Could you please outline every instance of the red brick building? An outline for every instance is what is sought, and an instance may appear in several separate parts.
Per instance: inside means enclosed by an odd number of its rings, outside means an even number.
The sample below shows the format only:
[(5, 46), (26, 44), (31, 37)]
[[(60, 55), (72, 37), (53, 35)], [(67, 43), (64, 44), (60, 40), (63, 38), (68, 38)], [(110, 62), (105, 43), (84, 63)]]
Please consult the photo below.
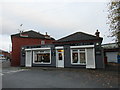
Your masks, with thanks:
[(19, 66), (20, 65), (20, 61), (21, 49), (22, 46), (31, 45), (36, 45), (47, 44), (51, 44), (54, 40), (55, 42), (55, 39), (46, 34), (46, 35), (41, 34), (38, 32), (37, 32), (30, 30), (32, 31), (20, 32), (21, 33), (11, 35), (12, 47), (12, 55), (11, 66)]

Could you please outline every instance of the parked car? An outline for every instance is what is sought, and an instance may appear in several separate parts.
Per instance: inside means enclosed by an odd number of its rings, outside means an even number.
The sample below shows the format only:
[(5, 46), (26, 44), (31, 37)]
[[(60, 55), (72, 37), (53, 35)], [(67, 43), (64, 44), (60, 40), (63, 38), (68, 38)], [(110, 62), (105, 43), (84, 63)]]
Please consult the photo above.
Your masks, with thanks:
[(2, 56), (1, 56), (0, 57), (0, 62), (4, 62), (8, 60), (4, 57)]

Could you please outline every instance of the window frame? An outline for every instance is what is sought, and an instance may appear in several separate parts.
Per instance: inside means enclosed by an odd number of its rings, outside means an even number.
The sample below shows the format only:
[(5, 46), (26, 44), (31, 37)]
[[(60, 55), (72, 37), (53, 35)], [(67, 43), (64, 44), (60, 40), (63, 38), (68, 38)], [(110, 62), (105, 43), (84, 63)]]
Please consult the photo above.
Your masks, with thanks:
[[(71, 51), (71, 64), (74, 65), (86, 65), (87, 59), (86, 61), (87, 57), (86, 55), (86, 49), (84, 48), (72, 48)], [(77, 50), (78, 58), (78, 63), (73, 63), (73, 50)], [(80, 53), (85, 53), (85, 63), (80, 63)], [(85, 51), (79, 51), (83, 49), (84, 49)]]
[[(49, 49), (43, 49), (41, 50), (37, 50), (33, 51), (33, 64), (51, 64), (51, 50)], [(47, 51), (45, 50), (49, 50), (50, 58), (50, 62), (48, 63), (44, 62), (40, 63), (42, 62), (35, 62), (35, 52), (38, 51)], [(42, 52), (41, 54), (42, 54), (46, 52)], [(37, 55), (37, 54), (36, 53), (36, 55)]]

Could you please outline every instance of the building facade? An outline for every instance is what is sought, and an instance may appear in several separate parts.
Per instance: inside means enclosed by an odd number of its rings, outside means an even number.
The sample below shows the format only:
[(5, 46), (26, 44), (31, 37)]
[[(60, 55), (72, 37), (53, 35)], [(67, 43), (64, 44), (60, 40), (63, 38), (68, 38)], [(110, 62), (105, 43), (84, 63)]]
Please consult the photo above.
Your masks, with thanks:
[(28, 45), (39, 45), (50, 44), (54, 41), (56, 40), (48, 35), (47, 36), (47, 32), (45, 35), (41, 34), (38, 32), (33, 31), (31, 30), (32, 31), (20, 32), (21, 33), (11, 35), (12, 47), (12, 53), (11, 62), (11, 66), (20, 66), (21, 61), (20, 63), (21, 57), (21, 47)]
[(30, 67), (40, 66), (59, 67), (63, 68), (66, 67), (77, 67), (94, 68), (92, 69), (99, 68), (104, 68), (103, 50), (101, 46), (102, 40), (102, 38), (101, 37), (88, 34), (81, 32), (77, 32), (73, 34), (72, 34), (53, 42), (53, 44), (40, 45), (26, 46), (22, 47), (21, 58), (21, 66)]
[(4, 58), (5, 59), (10, 59), (10, 53), (6, 51), (0, 50), (0, 59)]
[(104, 50), (104, 55), (107, 59), (107, 62), (110, 63), (110, 62), (115, 63), (120, 63), (119, 59), (118, 61), (118, 56), (120, 55), (119, 48), (117, 43), (109, 43), (107, 44), (103, 44), (102, 46)]

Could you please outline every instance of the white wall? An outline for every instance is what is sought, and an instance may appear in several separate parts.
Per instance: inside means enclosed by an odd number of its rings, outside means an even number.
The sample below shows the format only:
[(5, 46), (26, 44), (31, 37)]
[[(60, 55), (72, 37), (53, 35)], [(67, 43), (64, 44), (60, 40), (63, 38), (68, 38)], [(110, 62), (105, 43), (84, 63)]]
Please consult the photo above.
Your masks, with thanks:
[(26, 51), (26, 55), (25, 64), (26, 67), (31, 67), (32, 65), (32, 52), (30, 51)]
[(95, 63), (95, 53), (94, 48), (89, 48), (87, 49), (86, 50), (86, 68), (91, 68), (95, 69), (96, 68)]
[(107, 62), (116, 62), (117, 64), (117, 56), (118, 52), (106, 52), (107, 60)]

